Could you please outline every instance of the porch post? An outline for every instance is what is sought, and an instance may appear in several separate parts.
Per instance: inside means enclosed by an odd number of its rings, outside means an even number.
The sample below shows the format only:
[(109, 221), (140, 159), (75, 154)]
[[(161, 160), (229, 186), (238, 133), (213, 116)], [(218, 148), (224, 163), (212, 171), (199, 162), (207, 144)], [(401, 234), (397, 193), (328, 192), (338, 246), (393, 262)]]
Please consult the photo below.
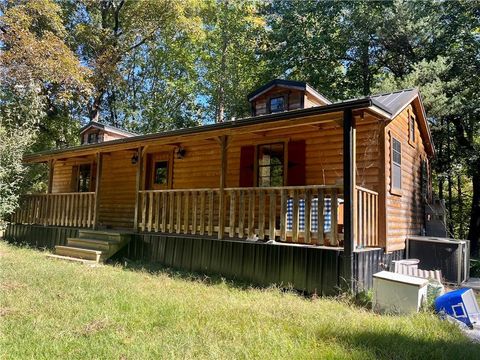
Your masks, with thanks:
[(141, 184), (143, 165), (143, 147), (139, 147), (137, 150), (137, 154), (138, 158), (137, 160), (136, 183), (136, 192), (135, 205), (134, 220), (133, 229), (136, 233), (138, 230), (139, 207), (140, 199), (140, 194), (139, 192), (141, 188)]
[(355, 187), (356, 182), (355, 178), (356, 156), (355, 152), (356, 142), (355, 134), (356, 130), (355, 125), (355, 121), (352, 114), (352, 109), (345, 109), (343, 115), (343, 167), (344, 209), (344, 276), (348, 290), (352, 290), (353, 282), (353, 251), (355, 248)]
[(48, 179), (48, 187), (47, 192), (48, 194), (52, 193), (53, 181), (54, 162), (51, 158), (48, 162), (48, 172), (49, 170)]
[(98, 225), (99, 209), (99, 204), (100, 192), (99, 194), (100, 186), (100, 182), (102, 174), (102, 168), (103, 156), (101, 152), (97, 152), (96, 157), (97, 164), (96, 171), (95, 195), (94, 214), (93, 225), (93, 229), (97, 229)]
[(219, 196), (219, 224), (218, 239), (222, 239), (224, 235), (225, 219), (225, 194), (224, 190), (226, 181), (227, 165), (227, 148), (228, 136), (224, 135), (220, 137), (221, 155), (221, 169), (220, 173)]

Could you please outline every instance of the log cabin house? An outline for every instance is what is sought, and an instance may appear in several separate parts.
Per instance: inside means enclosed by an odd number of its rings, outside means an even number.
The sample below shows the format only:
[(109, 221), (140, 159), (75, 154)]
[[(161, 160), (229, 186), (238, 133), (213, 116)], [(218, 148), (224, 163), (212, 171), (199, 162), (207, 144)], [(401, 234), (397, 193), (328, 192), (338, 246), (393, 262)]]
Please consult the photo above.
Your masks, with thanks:
[(7, 236), (34, 240), (35, 244), (54, 248), (58, 256), (102, 261), (117, 252), (126, 258), (157, 262), (191, 271), (212, 272), (264, 284), (274, 283), (291, 284), (297, 289), (324, 294), (333, 293), (343, 283), (352, 288), (368, 288), (371, 284), (371, 274), (392, 259), (402, 257), (407, 235), (422, 235), (425, 227), (425, 205), (431, 197), (430, 164), (434, 149), (421, 98), (417, 88), (333, 103), (304, 82), (274, 80), (248, 95), (252, 112), (249, 118), (147, 135), (137, 135), (96, 123), (90, 123), (82, 129), (82, 145), (27, 155), (25, 163), (47, 163), (49, 167), (48, 193), (26, 195), (11, 220)]

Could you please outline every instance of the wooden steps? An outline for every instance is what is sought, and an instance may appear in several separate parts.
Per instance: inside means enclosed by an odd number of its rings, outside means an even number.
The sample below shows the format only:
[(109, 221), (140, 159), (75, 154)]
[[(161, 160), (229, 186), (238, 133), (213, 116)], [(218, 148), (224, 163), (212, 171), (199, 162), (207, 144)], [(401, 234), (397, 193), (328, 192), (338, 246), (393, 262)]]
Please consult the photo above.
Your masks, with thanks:
[(97, 263), (101, 263), (105, 261), (127, 244), (132, 234), (109, 231), (99, 231), (87, 229), (83, 229), (79, 231), (79, 236), (76, 238), (67, 238), (67, 245), (63, 246), (57, 245), (55, 248), (55, 254), (51, 257), (62, 258), (67, 260), (76, 259), (82, 261), (88, 261)]

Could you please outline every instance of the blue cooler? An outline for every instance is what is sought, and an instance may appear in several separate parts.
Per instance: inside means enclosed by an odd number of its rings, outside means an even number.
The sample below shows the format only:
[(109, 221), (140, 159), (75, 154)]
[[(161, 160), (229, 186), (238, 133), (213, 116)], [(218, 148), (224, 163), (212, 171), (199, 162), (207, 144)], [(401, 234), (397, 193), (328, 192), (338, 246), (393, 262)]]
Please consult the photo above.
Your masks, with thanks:
[(435, 310), (439, 313), (448, 315), (466, 324), (468, 327), (473, 328), (473, 325), (479, 322), (480, 318), (480, 311), (473, 290), (468, 288), (464, 288), (449, 292), (439, 297), (435, 301)]

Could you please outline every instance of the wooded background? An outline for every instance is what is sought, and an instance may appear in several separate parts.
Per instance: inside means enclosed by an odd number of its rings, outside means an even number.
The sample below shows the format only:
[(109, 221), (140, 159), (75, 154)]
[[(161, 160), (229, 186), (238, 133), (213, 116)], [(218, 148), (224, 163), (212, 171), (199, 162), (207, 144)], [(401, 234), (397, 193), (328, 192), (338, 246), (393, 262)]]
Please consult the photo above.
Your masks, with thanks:
[(435, 142), (434, 183), (436, 194), (446, 200), (449, 216), (448, 227), (451, 237), (472, 239), (472, 252), (477, 255), (480, 232), (480, 1), (323, 1), (301, 0), (240, 1), (228, 0), (92, 0), (70, 1), (38, 0), (0, 0), (0, 218), (14, 210), (19, 194), (25, 191), (40, 190), (45, 187), (45, 169), (41, 166), (23, 167), (20, 160), (24, 153), (78, 144), (78, 130), (86, 121), (96, 120), (140, 133), (148, 133), (250, 116), (246, 94), (271, 79), (278, 78), (306, 81), (332, 101), (418, 86), (422, 94)]

